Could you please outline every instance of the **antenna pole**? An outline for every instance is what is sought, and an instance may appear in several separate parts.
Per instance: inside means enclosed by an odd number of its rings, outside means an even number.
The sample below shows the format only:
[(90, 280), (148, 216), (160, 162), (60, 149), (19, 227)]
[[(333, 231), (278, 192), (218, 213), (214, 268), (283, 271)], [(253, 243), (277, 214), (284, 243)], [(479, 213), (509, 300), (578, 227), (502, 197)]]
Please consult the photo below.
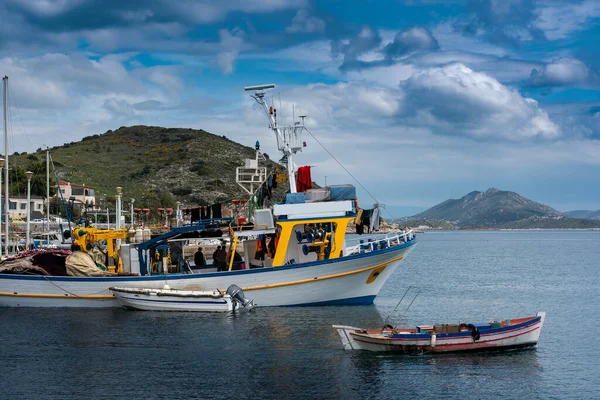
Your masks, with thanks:
[(8, 76), (4, 76), (3, 80), (4, 86), (4, 120), (5, 146), (4, 144), (5, 162), (4, 168), (5, 176), (5, 211), (4, 215), (5, 237), (5, 243), (4, 241), (5, 249), (4, 255), (8, 257), (9, 241), (9, 223), (8, 219), (9, 205), (9, 168), (8, 145)]
[(46, 208), (47, 230), (47, 241), (49, 245), (50, 243), (50, 182), (49, 167), (50, 163), (49, 162), (49, 151), (47, 146), (46, 157), (46, 203), (47, 201)]

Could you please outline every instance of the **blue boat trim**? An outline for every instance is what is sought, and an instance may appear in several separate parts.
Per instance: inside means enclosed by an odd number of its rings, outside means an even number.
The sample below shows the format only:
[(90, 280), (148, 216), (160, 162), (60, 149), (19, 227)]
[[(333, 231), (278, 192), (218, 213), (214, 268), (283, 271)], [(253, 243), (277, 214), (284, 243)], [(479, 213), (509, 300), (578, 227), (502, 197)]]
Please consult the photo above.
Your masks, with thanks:
[(176, 300), (172, 301), (166, 300), (159, 300), (139, 298), (133, 298), (124, 296), (120, 296), (124, 299), (136, 301), (158, 302), (163, 303), (167, 303), (194, 304), (227, 304), (227, 301), (190, 301)]
[(285, 307), (308, 306), (321, 306), (344, 305), (372, 305), (376, 296), (374, 295), (370, 295), (366, 296), (357, 297), (342, 299), (318, 302), (297, 304), (287, 306)]
[[(506, 326), (498, 328), (492, 328), (487, 324), (480, 324), (476, 325), (479, 330), (481, 335), (495, 334), (513, 330), (519, 330), (538, 323), (541, 321), (541, 316), (537, 316), (537, 317), (519, 324)], [(471, 336), (470, 331), (463, 331), (461, 332), (443, 333), (435, 334), (439, 338), (450, 338)], [(396, 334), (390, 337), (393, 338), (403, 338), (426, 339), (431, 338), (431, 334)]]
[[(320, 260), (299, 264), (294, 264), (281, 266), (270, 268), (261, 268), (231, 271), (196, 274), (168, 274), (173, 279), (196, 279), (200, 277), (217, 277), (261, 273), (268, 273), (276, 270), (277, 271), (304, 268), (353, 260), (370, 257), (377, 255), (398, 252), (416, 244), (417, 240), (414, 238), (406, 243), (391, 247), (366, 253), (361, 253), (334, 259), (324, 260)], [(139, 276), (97, 277), (46, 276), (24, 275), (0, 274), (0, 279), (31, 280), (64, 281), (78, 281), (91, 282), (95, 281), (118, 282), (123, 281), (127, 282), (134, 281), (150, 281), (165, 280), (165, 275)]]

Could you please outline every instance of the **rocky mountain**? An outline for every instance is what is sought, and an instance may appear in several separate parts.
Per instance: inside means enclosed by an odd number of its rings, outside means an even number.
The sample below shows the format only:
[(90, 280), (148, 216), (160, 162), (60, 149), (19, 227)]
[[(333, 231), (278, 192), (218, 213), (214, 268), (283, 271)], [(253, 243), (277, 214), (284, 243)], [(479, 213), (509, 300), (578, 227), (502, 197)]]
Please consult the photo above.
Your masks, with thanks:
[[(95, 187), (97, 202), (115, 195), (117, 186), (123, 187), (124, 201), (135, 197), (137, 207), (168, 206), (178, 200), (189, 206), (210, 204), (236, 198), (244, 199), (249, 197), (235, 182), (236, 167), (243, 165), (245, 158), (255, 158), (255, 149), (232, 141), (227, 138), (201, 130), (147, 126), (133, 126), (86, 137), (80, 141), (68, 143), (49, 149), (57, 177), (77, 183)], [(39, 149), (34, 153), (24, 153), (11, 156), (11, 165), (24, 170), (29, 169), (44, 177), (43, 181), (45, 186), (45, 151)], [(276, 164), (268, 161), (268, 170)]]
[(459, 199), (449, 199), (423, 212), (408, 218), (404, 219), (403, 223), (408, 224), (419, 221), (421, 225), (427, 224), (423, 221), (445, 221), (456, 227), (514, 228), (520, 229), (533, 228), (585, 228), (600, 227), (600, 223), (572, 218), (546, 205), (532, 201), (514, 192), (490, 188), (484, 192), (476, 191), (471, 192)]
[(574, 210), (572, 211), (568, 211), (564, 213), (564, 214), (569, 216), (573, 218), (588, 219), (596, 220), (600, 220), (600, 210), (593, 211), (589, 210)]

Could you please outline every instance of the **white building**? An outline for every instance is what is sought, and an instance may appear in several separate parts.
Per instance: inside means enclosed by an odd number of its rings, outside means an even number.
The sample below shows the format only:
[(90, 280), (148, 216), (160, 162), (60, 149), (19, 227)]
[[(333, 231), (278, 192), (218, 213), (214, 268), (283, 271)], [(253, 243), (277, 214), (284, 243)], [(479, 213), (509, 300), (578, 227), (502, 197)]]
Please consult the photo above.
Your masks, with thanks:
[[(26, 220), (27, 216), (27, 196), (9, 196), (9, 218), (14, 219), (20, 218), (21, 219)], [(38, 212), (43, 215), (44, 211), (44, 198), (40, 196), (30, 196), (30, 203), (31, 219), (35, 215), (39, 215)]]
[[(80, 184), (73, 183), (63, 180), (59, 180), (59, 184), (62, 196), (66, 202), (74, 197), (75, 202), (82, 204), (95, 205), (95, 192), (93, 187)], [(60, 194), (55, 195), (60, 197)]]

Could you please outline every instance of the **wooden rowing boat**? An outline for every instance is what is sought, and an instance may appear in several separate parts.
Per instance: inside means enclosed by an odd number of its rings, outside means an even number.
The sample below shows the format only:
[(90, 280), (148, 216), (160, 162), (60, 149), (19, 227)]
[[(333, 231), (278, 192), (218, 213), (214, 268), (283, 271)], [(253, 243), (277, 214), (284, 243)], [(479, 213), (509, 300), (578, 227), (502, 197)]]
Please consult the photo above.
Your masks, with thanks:
[(400, 328), (387, 325), (379, 329), (364, 329), (348, 326), (334, 325), (341, 338), (345, 350), (353, 350), (384, 351), (411, 354), (508, 349), (536, 346), (540, 335), (546, 313), (538, 312), (535, 316), (476, 324), (423, 325), (412, 328)]

